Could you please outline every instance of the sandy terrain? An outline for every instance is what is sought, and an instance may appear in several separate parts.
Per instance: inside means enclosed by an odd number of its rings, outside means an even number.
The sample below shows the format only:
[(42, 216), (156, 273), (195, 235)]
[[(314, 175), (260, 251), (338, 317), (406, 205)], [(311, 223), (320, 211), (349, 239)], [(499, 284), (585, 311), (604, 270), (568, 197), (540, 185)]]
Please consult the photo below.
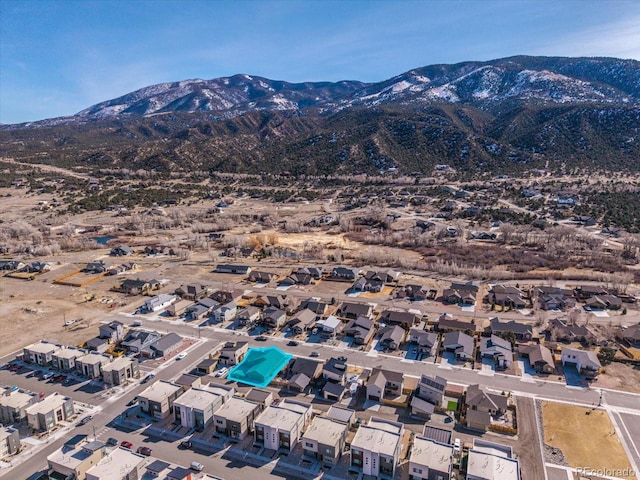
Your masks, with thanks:
[(617, 436), (607, 413), (603, 411), (557, 403), (545, 402), (542, 406), (544, 437), (545, 443), (561, 450), (570, 466), (575, 467), (588, 467), (594, 469), (611, 469), (632, 471), (630, 464), (623, 447)]

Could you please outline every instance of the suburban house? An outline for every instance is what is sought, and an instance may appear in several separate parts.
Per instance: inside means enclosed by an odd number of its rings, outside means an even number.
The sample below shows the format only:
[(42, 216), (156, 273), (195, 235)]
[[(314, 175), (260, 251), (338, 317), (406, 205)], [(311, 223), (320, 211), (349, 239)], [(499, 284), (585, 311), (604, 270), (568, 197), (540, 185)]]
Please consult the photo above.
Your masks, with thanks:
[(623, 339), (627, 344), (635, 348), (640, 348), (640, 324), (637, 325), (629, 326), (622, 329), (619, 335), (619, 337)]
[(219, 360), (219, 365), (230, 366), (234, 366), (241, 362), (248, 351), (248, 342), (226, 342), (220, 351)]
[(435, 412), (435, 405), (415, 395), (411, 399), (410, 405), (411, 409), (411, 416), (426, 420), (428, 421)]
[(306, 275), (310, 275), (314, 280), (319, 280), (322, 278), (324, 271), (324, 267), (319, 266), (311, 267), (299, 267), (295, 273)]
[(363, 474), (379, 478), (382, 476), (394, 478), (395, 469), (399, 462), (404, 427), (402, 423), (389, 421), (372, 416), (366, 425), (360, 425), (351, 444), (351, 468)]
[(54, 356), (61, 348), (61, 346), (43, 341), (38, 342), (23, 348), (23, 360), (27, 363), (33, 363), (42, 366), (48, 366), (52, 364)]
[(129, 247), (125, 245), (121, 245), (123, 246), (118, 246), (111, 249), (110, 252), (110, 256), (127, 256), (132, 254), (133, 250)]
[(224, 288), (216, 291), (209, 296), (220, 304), (225, 304), (233, 301), (238, 302), (244, 295), (244, 289)]
[(102, 260), (97, 260), (88, 263), (84, 268), (83, 272), (92, 274), (96, 274), (105, 273), (107, 269), (106, 263)]
[(478, 327), (473, 321), (469, 322), (455, 319), (451, 316), (447, 314), (443, 314), (437, 319), (436, 327), (439, 332), (450, 332), (454, 331), (467, 332), (471, 332), (473, 333), (477, 331)]
[(112, 361), (112, 357), (110, 355), (91, 352), (75, 359), (76, 371), (83, 376), (91, 379), (98, 378), (102, 378), (102, 367)]
[(100, 324), (99, 327), (99, 337), (107, 339), (112, 343), (116, 343), (120, 341), (124, 338), (125, 331), (124, 324), (119, 321), (115, 320), (108, 323)]
[(409, 329), (420, 322), (421, 318), (421, 314), (408, 311), (396, 310), (385, 310), (380, 316), (379, 321), (385, 323), (389, 325), (399, 325), (404, 327), (408, 330)]
[(350, 290), (366, 292), (372, 292), (376, 293), (381, 292), (387, 283), (396, 281), (400, 274), (401, 273), (390, 270), (388, 271), (367, 271), (364, 276), (356, 280)]
[(174, 412), (176, 423), (188, 428), (194, 428), (199, 431), (202, 431), (213, 423), (215, 412), (234, 395), (235, 391), (232, 387), (220, 386), (210, 388), (206, 387), (200, 388), (191, 388), (174, 401)]
[(489, 358), (493, 359), (495, 368), (497, 370), (502, 370), (507, 369), (513, 364), (513, 352), (511, 343), (496, 335), (491, 335), (491, 337), (482, 337), (480, 340), (480, 353), (482, 358)]
[(218, 264), (215, 271), (218, 273), (239, 274), (243, 275), (250, 274), (251, 270), (250, 266), (245, 265), (223, 264)]
[(474, 438), (473, 442), (473, 446), (469, 451), (467, 465), (467, 480), (521, 480), (521, 475), (518, 460), (514, 458), (511, 447), (487, 441), (483, 439)]
[(251, 271), (249, 274), (248, 281), (258, 283), (263, 283), (267, 284), (279, 277), (279, 274), (274, 272), (258, 271)]
[(403, 393), (404, 377), (402, 372), (397, 372), (374, 368), (366, 384), (367, 399), (380, 402), (386, 397), (397, 397)]
[(361, 316), (349, 321), (343, 329), (343, 335), (352, 337), (354, 345), (367, 345), (374, 335), (376, 331), (374, 327), (374, 322), (368, 317), (363, 317)]
[(453, 446), (449, 444), (440, 443), (431, 439), (420, 436), (415, 436), (409, 460), (408, 472), (411, 480), (450, 480), (452, 471)]
[(236, 441), (240, 441), (244, 439), (250, 431), (256, 417), (262, 410), (262, 405), (234, 396), (229, 399), (225, 404), (214, 413), (214, 423), (217, 433), (222, 434)]
[(411, 284), (396, 288), (395, 297), (398, 298), (405, 298), (410, 301), (415, 302), (419, 302), (424, 301), (428, 299), (433, 300), (437, 294), (437, 290), (431, 290), (427, 291), (425, 287), (422, 285)]
[(446, 379), (438, 376), (432, 377), (423, 374), (420, 378), (415, 395), (420, 398), (427, 401), (432, 404), (438, 406), (442, 406), (443, 404), (447, 381)]
[(52, 473), (49, 478), (71, 478), (79, 480), (86, 480), (88, 470), (97, 465), (106, 455), (106, 451), (105, 444), (99, 441), (90, 441), (74, 447), (65, 445), (57, 449), (47, 457), (48, 468)]
[(178, 297), (175, 295), (164, 294), (160, 294), (149, 299), (143, 304), (142, 309), (143, 312), (157, 312), (166, 308), (177, 301)]
[(489, 290), (484, 300), (487, 303), (493, 305), (499, 305), (504, 308), (517, 309), (522, 309), (526, 308), (527, 302), (524, 298), (524, 293), (519, 289), (513, 286), (495, 285)]
[(323, 362), (314, 360), (314, 359), (302, 357), (294, 357), (289, 368), (292, 375), (303, 374), (312, 381), (314, 381), (322, 376), (323, 366)]
[(521, 356), (528, 359), (531, 366), (537, 373), (550, 374), (554, 372), (555, 367), (553, 353), (545, 346), (538, 344), (531, 344), (527, 345), (522, 345), (518, 347), (518, 351)]
[(474, 338), (460, 331), (453, 331), (446, 334), (442, 342), (444, 350), (446, 351), (455, 353), (456, 360), (465, 361), (471, 361), (474, 357), (475, 342)]
[(465, 414), (468, 428), (483, 431), (487, 431), (491, 425), (493, 417), (500, 417), (507, 409), (509, 404), (509, 400), (507, 396), (485, 391), (478, 384), (468, 386), (465, 398)]
[(444, 303), (466, 305), (475, 305), (478, 287), (472, 284), (458, 284), (454, 283), (448, 288), (443, 291), (442, 299)]
[(53, 429), (62, 421), (66, 421), (73, 416), (75, 412), (72, 398), (55, 392), (45, 397), (42, 401), (26, 407), (25, 411), (29, 427), (38, 432), (47, 432)]
[(316, 279), (309, 273), (294, 272), (286, 276), (280, 283), (280, 285), (311, 285), (316, 283)]
[(324, 416), (315, 416), (301, 439), (304, 455), (315, 458), (324, 464), (333, 465), (337, 464), (344, 449), (346, 437), (349, 430), (349, 424)]
[(332, 357), (327, 360), (322, 367), (322, 377), (328, 381), (335, 382), (335, 383), (344, 384), (346, 376), (347, 364), (340, 360), (336, 358)]
[(585, 325), (575, 325), (567, 324), (566, 322), (559, 319), (551, 319), (548, 323), (546, 331), (549, 335), (551, 341), (576, 342), (584, 342), (589, 338), (594, 337), (593, 333)]
[(183, 390), (181, 386), (163, 380), (159, 380), (148, 387), (138, 395), (138, 401), (141, 411), (155, 418), (163, 419), (169, 416), (173, 411), (173, 406), (176, 399), (182, 394)]
[(369, 304), (347, 302), (343, 302), (338, 311), (338, 316), (348, 319), (355, 319), (361, 316), (371, 318), (373, 310), (373, 306)]
[(490, 318), (490, 325), (489, 329), (491, 334), (500, 336), (503, 335), (513, 334), (515, 338), (518, 342), (528, 342), (532, 340), (534, 335), (533, 326), (529, 324), (526, 324), (514, 321), (502, 322), (497, 318)]
[(325, 400), (333, 402), (341, 402), (347, 390), (346, 386), (337, 382), (327, 381), (322, 387), (320, 394)]
[(180, 297), (186, 299), (195, 301), (205, 297), (209, 293), (209, 289), (207, 286), (203, 285), (189, 284), (191, 285), (182, 285), (177, 288), (174, 293)]
[(583, 301), (590, 298), (594, 296), (602, 296), (610, 294), (608, 290), (601, 286), (584, 285), (576, 288), (574, 292), (576, 296), (579, 300)]
[(292, 376), (288, 382), (287, 386), (290, 390), (294, 390), (300, 393), (304, 392), (307, 387), (309, 386), (310, 382), (310, 378), (303, 373), (297, 373)]
[(433, 356), (437, 354), (438, 340), (438, 334), (415, 328), (411, 328), (409, 332), (409, 342), (412, 344), (417, 346), (417, 353), (422, 356)]
[(111, 386), (123, 385), (129, 380), (136, 378), (139, 378), (139, 366), (137, 360), (124, 357), (119, 357), (112, 360), (110, 363), (102, 364), (102, 379), (105, 384)]
[(300, 306), (300, 310), (307, 309), (313, 311), (317, 315), (317, 319), (318, 319), (327, 315), (329, 310), (329, 304), (324, 302), (319, 299), (314, 298), (310, 298), (303, 301)]
[(237, 312), (237, 304), (233, 301), (226, 304), (218, 306), (212, 310), (212, 319), (216, 322), (226, 322), (232, 320), (236, 316)]
[(0, 459), (4, 459), (19, 452), (21, 446), (20, 437), (18, 429), (6, 426), (8, 427), (0, 427)]
[(585, 308), (589, 308), (592, 310), (618, 310), (622, 308), (622, 300), (614, 295), (595, 295), (585, 300)]
[(303, 309), (292, 316), (288, 323), (289, 327), (292, 329), (295, 334), (300, 334), (308, 330), (312, 329), (315, 324), (316, 320), (316, 314), (312, 311), (308, 309)]
[(540, 309), (548, 311), (549, 310), (566, 310), (572, 308), (576, 305), (576, 300), (574, 296), (574, 291), (557, 287), (545, 286), (534, 286), (529, 291), (529, 295), (534, 305), (537, 303)]
[(71, 371), (76, 369), (76, 364), (75, 360), (80, 357), (88, 353), (84, 350), (80, 350), (76, 348), (68, 347), (62, 347), (53, 354), (52, 359), (52, 366), (57, 369), (63, 371)]
[(140, 279), (124, 279), (118, 288), (118, 291), (130, 295), (139, 295), (147, 293), (153, 289), (153, 285), (149, 281)]
[(316, 326), (321, 332), (321, 336), (324, 338), (335, 338), (336, 335), (341, 332), (344, 326), (343, 322), (338, 318), (332, 315), (331, 315), (325, 319), (316, 322)]
[(166, 357), (176, 350), (182, 345), (183, 339), (181, 336), (173, 332), (171, 332), (163, 336), (147, 346), (142, 348), (140, 352), (142, 356), (153, 358)]
[[(112, 450), (107, 454), (95, 465), (86, 471), (86, 480), (122, 480), (142, 478), (144, 473), (143, 468), (148, 459), (145, 456), (121, 447)], [(116, 476), (113, 472), (117, 472)]]
[(26, 420), (27, 416), (26, 409), (38, 402), (39, 398), (37, 393), (29, 393), (20, 389), (16, 390), (10, 387), (4, 388), (0, 387), (0, 423), (5, 424), (18, 424)]
[(255, 419), (254, 426), (254, 444), (264, 446), (264, 448), (277, 451), (282, 450), (286, 452), (291, 452), (301, 437), (312, 416), (312, 405), (296, 401), (285, 399), (276, 406), (272, 405), (268, 407)]
[(124, 339), (121, 343), (121, 346), (125, 348), (130, 352), (139, 353), (144, 349), (162, 337), (156, 332), (152, 332), (144, 330), (132, 329), (126, 335)]
[(273, 393), (267, 390), (253, 387), (245, 394), (244, 399), (251, 402), (258, 404), (261, 411), (273, 403)]
[(212, 312), (215, 307), (219, 306), (218, 302), (210, 298), (206, 297), (193, 304), (186, 308), (186, 319), (191, 321), (202, 320), (210, 316)]
[(334, 267), (330, 275), (330, 280), (347, 281), (355, 281), (358, 276), (360, 272), (359, 269), (350, 268), (344, 267)]
[(263, 312), (263, 316), (262, 323), (270, 328), (274, 329), (278, 329), (285, 325), (287, 319), (285, 311), (280, 309), (276, 307), (267, 307)]
[(397, 350), (403, 342), (406, 334), (406, 332), (401, 326), (397, 325), (391, 325), (381, 328), (379, 331), (380, 336), (379, 341), (379, 345), (383, 348), (387, 350)]
[(239, 326), (248, 327), (250, 328), (256, 324), (260, 320), (261, 312), (257, 307), (249, 306), (239, 311), (236, 316), (236, 320)]
[(579, 373), (589, 379), (595, 379), (597, 376), (602, 366), (595, 352), (594, 351), (580, 350), (563, 346), (561, 355), (561, 359), (563, 367), (575, 367)]

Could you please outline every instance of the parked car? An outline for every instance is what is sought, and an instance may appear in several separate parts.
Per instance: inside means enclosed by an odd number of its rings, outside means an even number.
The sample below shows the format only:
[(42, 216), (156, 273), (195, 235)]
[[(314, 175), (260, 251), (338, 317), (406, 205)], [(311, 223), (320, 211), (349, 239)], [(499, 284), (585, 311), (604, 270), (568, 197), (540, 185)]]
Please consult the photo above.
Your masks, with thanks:
[(228, 368), (224, 367), (215, 372), (215, 377), (224, 378), (225, 376), (228, 372)]
[(91, 421), (93, 417), (92, 415), (89, 415), (84, 417), (78, 422), (77, 426), (82, 426), (86, 424), (90, 421)]
[(198, 471), (198, 472), (203, 470), (204, 469), (204, 465), (196, 461), (194, 461), (190, 464), (190, 468), (193, 470)]
[(318, 357), (319, 355), (320, 354), (316, 351), (312, 351), (309, 356), (312, 357)]
[(342, 356), (337, 359), (341, 362), (346, 362), (348, 361), (347, 357), (343, 356)]
[(118, 444), (118, 440), (113, 437), (111, 437), (107, 439), (106, 444), (112, 446), (117, 446)]
[(123, 441), (119, 444), (124, 448), (131, 449), (133, 448), (133, 444), (131, 442), (125, 441)]
[(264, 336), (260, 335), (255, 338), (256, 341), (267, 341), (267, 338)]
[(43, 380), (47, 380), (55, 376), (54, 375), (52, 372), (46, 372), (42, 377)]
[(135, 405), (138, 401), (138, 396), (135, 396), (134, 398), (129, 401), (126, 405), (127, 406), (131, 406)]
[(138, 447), (137, 452), (138, 453), (145, 456), (151, 456), (152, 453), (152, 449), (148, 447), (144, 446), (140, 446), (142, 447)]
[(290, 346), (298, 346), (298, 342), (293, 340), (292, 340), (290, 341), (289, 341), (287, 345)]
[(180, 360), (186, 357), (187, 355), (187, 353), (186, 352), (182, 352), (180, 353), (176, 356), (176, 360)]
[(190, 449), (192, 446), (192, 442), (189, 440), (184, 440), (179, 444), (179, 448), (182, 449)]
[(152, 380), (156, 376), (153, 374), (149, 374), (140, 382), (143, 384), (145, 384)]

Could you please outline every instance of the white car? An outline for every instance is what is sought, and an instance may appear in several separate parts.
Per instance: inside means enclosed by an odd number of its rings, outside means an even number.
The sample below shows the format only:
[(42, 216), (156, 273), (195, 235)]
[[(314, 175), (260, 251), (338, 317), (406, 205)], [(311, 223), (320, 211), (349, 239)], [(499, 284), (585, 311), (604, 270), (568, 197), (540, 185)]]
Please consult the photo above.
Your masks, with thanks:
[(458, 453), (460, 452), (461, 442), (460, 438), (456, 438), (455, 440), (454, 447), (454, 452)]
[(190, 466), (191, 469), (197, 471), (201, 471), (204, 469), (204, 465), (196, 461), (193, 461)]
[(180, 360), (186, 357), (187, 355), (187, 353), (186, 352), (182, 352), (180, 353), (176, 356), (176, 360)]
[(228, 368), (225, 367), (219, 370), (215, 373), (215, 377), (225, 378), (224, 377), (228, 372)]

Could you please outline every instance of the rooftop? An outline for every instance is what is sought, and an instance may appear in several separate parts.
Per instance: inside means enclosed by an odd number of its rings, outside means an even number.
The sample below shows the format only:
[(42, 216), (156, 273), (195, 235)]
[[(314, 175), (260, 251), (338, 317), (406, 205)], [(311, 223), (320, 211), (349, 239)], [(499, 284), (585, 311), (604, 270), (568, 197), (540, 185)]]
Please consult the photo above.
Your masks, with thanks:
[(111, 362), (103, 366), (102, 369), (104, 372), (121, 370), (121, 369), (125, 368), (133, 362), (130, 359), (125, 357), (118, 357)]
[(71, 398), (62, 395), (56, 392), (46, 397), (40, 402), (30, 406), (26, 410), (27, 414), (45, 414), (61, 406), (67, 401), (71, 400)]
[(394, 457), (401, 441), (403, 426), (394, 422), (388, 422), (371, 417), (368, 425), (361, 425), (358, 429), (351, 445), (352, 449), (357, 449), (371, 451), (390, 457)]
[(146, 461), (146, 457), (120, 447), (113, 450), (98, 463), (86, 472), (96, 477), (105, 479), (114, 477), (123, 478), (135, 467)]
[(257, 406), (255, 403), (236, 397), (232, 397), (219, 409), (213, 414), (217, 417), (221, 417), (234, 422), (242, 423)]
[(315, 416), (302, 438), (316, 441), (320, 444), (329, 445), (337, 445), (341, 437), (344, 435), (348, 428), (347, 424), (338, 422), (329, 418), (320, 416)]
[(7, 395), (0, 395), (0, 405), (16, 409), (17, 408), (21, 408), (27, 405), (31, 402), (33, 398), (33, 394), (29, 394), (19, 391), (14, 391)]
[(227, 377), (230, 380), (261, 388), (265, 388), (275, 377), (289, 362), (293, 355), (284, 352), (276, 347), (271, 346), (264, 348), (250, 348), (243, 361), (234, 367), (229, 373)]
[(217, 401), (221, 395), (202, 389), (192, 388), (179, 397), (174, 403), (176, 405), (182, 405), (188, 407), (199, 409), (203, 409)]
[(166, 381), (160, 380), (147, 388), (142, 392), (138, 395), (142, 398), (145, 398), (150, 401), (161, 402), (166, 398), (181, 389), (182, 387)]
[(45, 342), (40, 342), (32, 344), (24, 348), (32, 352), (41, 353), (51, 353), (61, 348), (54, 344), (49, 343)]
[(453, 446), (439, 443), (429, 439), (418, 436), (415, 437), (413, 447), (411, 451), (410, 461), (441, 472), (448, 472), (451, 465), (451, 460), (453, 453)]

